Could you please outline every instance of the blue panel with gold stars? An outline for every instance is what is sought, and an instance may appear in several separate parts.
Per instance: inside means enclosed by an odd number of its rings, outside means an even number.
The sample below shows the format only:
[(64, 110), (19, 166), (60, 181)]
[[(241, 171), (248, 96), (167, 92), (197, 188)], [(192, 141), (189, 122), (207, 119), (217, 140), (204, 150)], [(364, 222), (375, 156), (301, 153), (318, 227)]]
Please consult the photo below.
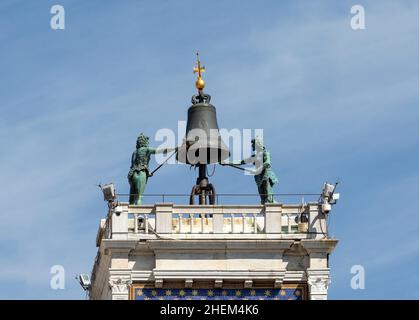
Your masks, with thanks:
[(134, 300), (303, 300), (303, 295), (302, 288), (267, 289), (168, 289), (146, 288), (134, 288), (133, 292), (134, 296)]

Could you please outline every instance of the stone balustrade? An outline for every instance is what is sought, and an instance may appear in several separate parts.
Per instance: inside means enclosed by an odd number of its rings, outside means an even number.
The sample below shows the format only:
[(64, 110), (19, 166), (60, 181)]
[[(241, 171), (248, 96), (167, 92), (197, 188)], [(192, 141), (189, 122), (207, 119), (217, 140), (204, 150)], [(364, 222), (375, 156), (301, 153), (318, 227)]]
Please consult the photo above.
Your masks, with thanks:
[[(171, 203), (157, 203), (153, 205), (130, 205), (126, 203), (119, 203), (117, 207), (110, 212), (107, 219), (102, 219), (97, 238), (98, 247), (102, 239), (115, 239), (119, 240), (163, 237), (170, 239), (235, 239), (239, 238), (254, 239), (321, 239), (327, 236), (326, 216), (321, 211), (321, 206), (317, 203), (309, 203), (304, 206), (289, 204), (243, 205), (179, 205)], [(304, 212), (308, 218), (308, 227), (299, 226), (300, 216)]]

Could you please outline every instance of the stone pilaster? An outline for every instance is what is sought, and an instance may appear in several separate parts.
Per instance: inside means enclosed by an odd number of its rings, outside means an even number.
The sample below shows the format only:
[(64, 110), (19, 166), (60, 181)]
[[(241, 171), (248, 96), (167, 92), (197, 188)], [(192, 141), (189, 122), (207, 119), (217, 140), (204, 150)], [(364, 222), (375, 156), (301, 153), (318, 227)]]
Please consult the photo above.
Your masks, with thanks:
[(330, 271), (328, 263), (328, 256), (334, 249), (338, 241), (335, 239), (327, 239), (317, 240), (311, 239), (313, 240), (302, 240), (301, 243), (303, 247), (309, 254), (309, 267), (306, 271), (309, 290), (309, 299), (314, 300), (326, 300), (330, 281), (330, 276), (329, 278)]
[(118, 277), (114, 277), (109, 280), (109, 285), (111, 290), (112, 300), (128, 300), (129, 298), (129, 289), (132, 283), (131, 279), (127, 278)]
[(327, 300), (328, 289), (330, 282), (330, 269), (307, 269), (307, 275), (309, 294), (309, 300)]

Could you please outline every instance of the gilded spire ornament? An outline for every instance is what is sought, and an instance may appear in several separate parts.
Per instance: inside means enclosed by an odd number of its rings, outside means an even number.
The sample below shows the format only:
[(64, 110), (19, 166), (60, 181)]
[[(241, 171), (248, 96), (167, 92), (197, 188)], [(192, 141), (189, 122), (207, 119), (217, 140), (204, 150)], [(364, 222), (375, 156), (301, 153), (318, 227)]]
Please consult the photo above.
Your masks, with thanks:
[(193, 69), (193, 74), (198, 73), (198, 78), (196, 82), (195, 81), (195, 85), (198, 90), (198, 92), (200, 92), (204, 89), (205, 85), (205, 83), (202, 77), (201, 73), (206, 71), (204, 66), (201, 67), (201, 65), (199, 57), (199, 52), (197, 52), (197, 60), (196, 65)]

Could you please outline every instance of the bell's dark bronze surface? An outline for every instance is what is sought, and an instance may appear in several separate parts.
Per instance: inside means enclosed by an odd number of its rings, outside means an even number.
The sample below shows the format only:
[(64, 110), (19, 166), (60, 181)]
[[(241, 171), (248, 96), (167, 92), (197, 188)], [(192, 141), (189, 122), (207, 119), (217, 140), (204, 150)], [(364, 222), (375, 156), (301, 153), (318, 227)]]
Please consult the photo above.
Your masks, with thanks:
[(190, 199), (190, 205), (195, 203), (194, 197), (199, 196), (199, 204), (215, 204), (216, 196), (215, 189), (206, 176), (207, 164), (215, 163), (219, 163), (229, 157), (229, 150), (222, 140), (219, 130), (216, 113), (216, 109), (210, 102), (211, 96), (200, 91), (192, 97), (192, 105), (188, 110), (188, 115), (185, 139), (182, 145), (178, 150), (177, 157), (178, 161), (198, 167), (199, 173), (196, 184), (192, 189)]
[(192, 100), (193, 104), (188, 110), (188, 116), (185, 141), (179, 149), (177, 156), (177, 161), (192, 165), (218, 163), (228, 158), (229, 156), (229, 150), (222, 140), (219, 131), (216, 114), (216, 109), (213, 105), (209, 103), (210, 96), (206, 94), (201, 94), (193, 97)]

